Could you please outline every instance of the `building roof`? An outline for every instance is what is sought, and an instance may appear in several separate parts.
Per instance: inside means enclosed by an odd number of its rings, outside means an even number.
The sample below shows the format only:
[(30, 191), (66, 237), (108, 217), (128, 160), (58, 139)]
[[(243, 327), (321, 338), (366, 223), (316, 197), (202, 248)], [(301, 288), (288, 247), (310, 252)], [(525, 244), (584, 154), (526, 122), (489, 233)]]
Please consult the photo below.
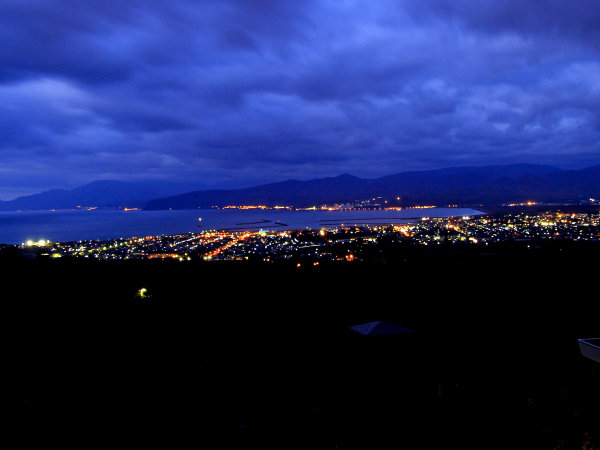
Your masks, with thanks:
[(583, 356), (587, 357), (596, 361), (600, 362), (600, 338), (593, 338), (589, 339), (581, 339), (578, 341), (579, 343), (580, 350)]
[(388, 335), (410, 333), (413, 331), (385, 321), (380, 320), (378, 321), (364, 323), (348, 327), (352, 330), (364, 335)]

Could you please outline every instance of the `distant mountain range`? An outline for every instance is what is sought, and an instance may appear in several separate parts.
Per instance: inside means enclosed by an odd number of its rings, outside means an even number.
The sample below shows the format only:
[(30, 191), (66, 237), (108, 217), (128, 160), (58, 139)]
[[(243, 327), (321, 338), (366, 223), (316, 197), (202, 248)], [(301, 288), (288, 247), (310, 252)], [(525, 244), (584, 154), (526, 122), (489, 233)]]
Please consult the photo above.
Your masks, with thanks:
[(201, 189), (205, 187), (199, 183), (195, 184), (185, 184), (166, 182), (126, 182), (107, 180), (93, 182), (72, 190), (58, 189), (51, 190), (36, 194), (19, 197), (10, 201), (0, 201), (0, 210), (34, 210), (73, 209), (79, 207), (98, 207), (102, 208), (123, 207), (143, 207), (153, 198), (168, 196), (196, 189)]
[(392, 200), (400, 197), (402, 205), (431, 204), (439, 205), (454, 204), (495, 204), (530, 201), (547, 202), (563, 202), (587, 199), (591, 196), (600, 196), (600, 165), (581, 170), (564, 170), (545, 165), (525, 164), (450, 168), (438, 170), (406, 172), (374, 179), (364, 179), (346, 174), (335, 177), (304, 181), (292, 180), (236, 190), (205, 190), (191, 192), (150, 201), (145, 208), (151, 210), (209, 208), (215, 206), (240, 205), (286, 205), (300, 207), (315, 205), (354, 202), (375, 197)]
[(494, 205), (509, 202), (537, 201), (542, 202), (561, 202), (576, 201), (600, 195), (600, 165), (581, 170), (564, 170), (545, 165), (525, 164), (450, 168), (437, 170), (404, 172), (375, 179), (365, 179), (346, 174), (335, 177), (315, 179), (307, 181), (291, 180), (240, 189), (208, 189), (200, 183), (194, 185), (164, 182), (140, 182), (96, 181), (73, 190), (52, 190), (7, 201), (0, 201), (0, 210), (31, 210), (72, 209), (78, 207), (142, 207), (149, 210), (210, 208), (214, 206), (241, 205), (281, 205), (301, 207), (325, 204), (348, 203), (379, 197), (393, 201), (400, 196), (402, 205), (428, 204), (477, 204)]

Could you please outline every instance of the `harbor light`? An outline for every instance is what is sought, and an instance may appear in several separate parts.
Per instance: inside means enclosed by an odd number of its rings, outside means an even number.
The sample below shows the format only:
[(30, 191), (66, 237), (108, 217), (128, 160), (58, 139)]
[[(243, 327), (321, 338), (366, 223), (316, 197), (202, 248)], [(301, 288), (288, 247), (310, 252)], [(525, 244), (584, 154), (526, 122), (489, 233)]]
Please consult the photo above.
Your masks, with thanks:
[(36, 246), (40, 247), (43, 246), (50, 245), (52, 241), (48, 240), (43, 240), (34, 241), (30, 239), (25, 242), (24, 245), (29, 247)]

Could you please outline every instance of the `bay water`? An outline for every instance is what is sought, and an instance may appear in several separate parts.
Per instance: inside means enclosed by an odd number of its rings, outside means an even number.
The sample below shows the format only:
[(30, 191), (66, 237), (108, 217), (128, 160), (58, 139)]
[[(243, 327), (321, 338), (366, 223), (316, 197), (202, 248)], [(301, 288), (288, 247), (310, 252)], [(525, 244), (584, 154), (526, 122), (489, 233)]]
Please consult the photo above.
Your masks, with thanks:
[(315, 229), (354, 225), (402, 224), (417, 221), (424, 217), (475, 216), (483, 212), (465, 208), (431, 208), (425, 209), (382, 210), (345, 210), (341, 211), (307, 210), (296, 211), (286, 210), (252, 210), (225, 209), (169, 210), (165, 211), (83, 210), (33, 211), (0, 212), (0, 243), (9, 244), (20, 244), (29, 240), (37, 241), (42, 239), (54, 242), (63, 242), (81, 240), (97, 240), (148, 236), (181, 234), (211, 230), (281, 230), (310, 228)]

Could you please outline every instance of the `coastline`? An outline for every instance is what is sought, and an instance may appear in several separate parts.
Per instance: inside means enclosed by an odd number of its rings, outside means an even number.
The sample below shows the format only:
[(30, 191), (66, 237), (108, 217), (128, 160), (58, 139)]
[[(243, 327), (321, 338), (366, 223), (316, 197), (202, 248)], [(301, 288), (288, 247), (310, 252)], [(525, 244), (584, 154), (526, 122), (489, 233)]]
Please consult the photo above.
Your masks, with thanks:
[[(259, 225), (264, 224), (262, 228), (267, 229), (272, 226), (278, 230), (285, 230), (311, 228), (335, 227), (347, 222), (360, 222), (366, 224), (374, 221), (373, 217), (380, 218), (377, 225), (385, 225), (387, 220), (393, 222), (409, 220), (419, 220), (423, 217), (447, 217), (465, 215), (481, 215), (481, 211), (459, 208), (437, 208), (418, 210), (407, 210), (405, 218), (399, 211), (368, 210), (364, 211), (319, 211), (259, 210), (216, 210), (212, 209), (148, 211), (92, 210), (0, 212), (0, 243), (18, 245), (29, 240), (49, 240), (53, 242), (63, 242), (81, 240), (93, 240), (193, 233), (210, 230), (222, 230), (234, 228), (255, 228)], [(202, 223), (198, 225), (198, 217), (203, 217)], [(338, 223), (323, 223), (327, 221)]]

